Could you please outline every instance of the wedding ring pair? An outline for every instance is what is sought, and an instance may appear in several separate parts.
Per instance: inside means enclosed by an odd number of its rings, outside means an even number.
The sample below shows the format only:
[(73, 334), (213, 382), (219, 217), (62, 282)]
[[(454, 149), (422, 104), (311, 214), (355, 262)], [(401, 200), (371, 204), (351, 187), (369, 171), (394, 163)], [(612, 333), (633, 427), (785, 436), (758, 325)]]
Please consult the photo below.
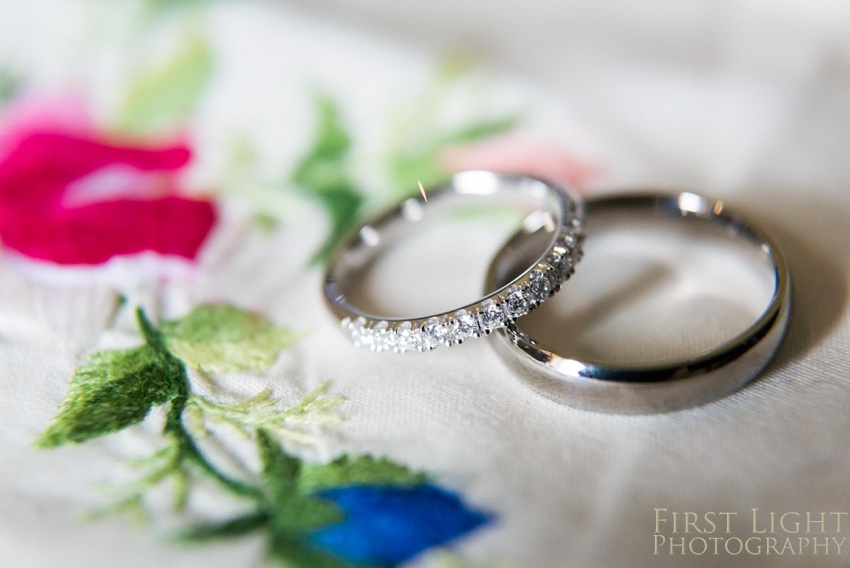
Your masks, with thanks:
[[(551, 399), (583, 409), (607, 412), (638, 413), (669, 411), (701, 404), (732, 392), (750, 382), (773, 357), (786, 331), (790, 305), (790, 277), (784, 257), (773, 239), (722, 203), (690, 193), (665, 194), (643, 193), (594, 198), (585, 203), (574, 191), (561, 185), (525, 176), (472, 171), (455, 174), (448, 183), (406, 200), (375, 219), (364, 224), (343, 241), (329, 263), (324, 280), (324, 293), (330, 307), (339, 318), (343, 329), (355, 345), (377, 351), (428, 351), (488, 335), (498, 354), (527, 384)], [(586, 221), (589, 225), (613, 212), (623, 213), (620, 223), (663, 220), (679, 225), (710, 225), (736, 246), (745, 247), (771, 280), (772, 294), (763, 312), (742, 331), (698, 355), (640, 364), (617, 364), (577, 357), (574, 353), (560, 352), (528, 335), (521, 318), (547, 301), (570, 278), (582, 257)], [(523, 213), (522, 226), (492, 259), (485, 279), (485, 293), (477, 300), (448, 310), (411, 317), (384, 317), (356, 304), (354, 290), (365, 283), (365, 275), (377, 260), (407, 234), (468, 203), (505, 203)]]

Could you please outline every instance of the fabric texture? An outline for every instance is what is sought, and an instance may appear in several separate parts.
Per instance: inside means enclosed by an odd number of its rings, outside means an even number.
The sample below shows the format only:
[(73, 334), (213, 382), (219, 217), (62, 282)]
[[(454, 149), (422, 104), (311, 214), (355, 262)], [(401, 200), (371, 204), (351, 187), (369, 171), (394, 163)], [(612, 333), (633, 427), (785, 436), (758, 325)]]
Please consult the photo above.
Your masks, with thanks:
[[(850, 544), (826, 554), (654, 554), (658, 509), (683, 513), (737, 512), (727, 538), (752, 536), (751, 515), (850, 511), (847, 487), (850, 354), (850, 229), (846, 133), (850, 127), (847, 8), (823, 2), (667, 2), (660, 5), (500, 2), (495, 4), (342, 2), (143, 2), (115, 4), (43, 0), (5, 5), (0, 26), (0, 136), (35, 125), (21, 105), (36, 99), (79, 101), (75, 130), (89, 133), (70, 163), (89, 155), (97, 164), (79, 175), (78, 202), (60, 202), (58, 192), (72, 182), (52, 160), (27, 170), (45, 183), (0, 186), (0, 559), (13, 567), (153, 566), (396, 566), (466, 567), (847, 566)], [(691, 189), (726, 201), (762, 224), (780, 243), (793, 270), (794, 306), (787, 339), (763, 376), (742, 391), (699, 408), (648, 416), (597, 415), (553, 403), (520, 384), (483, 339), (428, 353), (373, 353), (352, 347), (323, 303), (320, 272), (334, 241), (360, 218), (411, 194), (457, 167), (521, 167), (579, 184), (586, 194), (650, 187)], [(502, 221), (473, 216), (473, 231), (460, 216), (422, 245), (438, 253), (376, 277), (381, 302), (401, 308), (416, 302), (452, 303), (480, 289), (488, 259), (506, 233)], [(680, 320), (653, 353), (702, 347)], [(693, 323), (721, 336), (717, 315), (741, 313), (739, 305), (721, 304), (721, 310), (693, 309)], [(592, 331), (588, 348), (617, 344), (610, 334), (644, 333), (613, 321)], [(15, 148), (0, 143), (0, 181), (11, 171)], [(718, 271), (699, 273), (699, 286), (724, 285)], [(49, 215), (31, 189), (53, 192)], [(826, 534), (839, 540), (850, 532), (850, 521)], [(822, 536), (777, 530), (775, 538)], [(761, 289), (742, 275), (747, 293)], [(62, 149), (41, 146), (49, 159)]]

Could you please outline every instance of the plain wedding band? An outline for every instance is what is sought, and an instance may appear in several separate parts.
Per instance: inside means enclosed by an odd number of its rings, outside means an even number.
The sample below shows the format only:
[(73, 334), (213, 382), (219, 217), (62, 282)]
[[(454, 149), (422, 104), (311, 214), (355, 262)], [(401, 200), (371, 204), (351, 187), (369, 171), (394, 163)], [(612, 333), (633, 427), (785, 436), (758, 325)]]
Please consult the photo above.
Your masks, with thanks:
[[(456, 174), (444, 185), (427, 190), (428, 202), (418, 196), (407, 199), (380, 216), (362, 225), (347, 238), (333, 256), (325, 273), (323, 289), (327, 304), (340, 319), (342, 328), (355, 345), (378, 351), (426, 351), (442, 345), (457, 345), (470, 338), (486, 335), (524, 315), (551, 296), (571, 274), (581, 255), (583, 205), (581, 200), (565, 187), (526, 176), (500, 174), (484, 171), (469, 171)], [(521, 233), (546, 229), (548, 241), (542, 254), (537, 251), (518, 275), (476, 301), (447, 311), (411, 317), (387, 317), (361, 310), (349, 299), (349, 293), (363, 278), (365, 272), (384, 250), (444, 209), (470, 203), (499, 203), (503, 201), (517, 206), (527, 215)]]
[[(789, 272), (784, 256), (772, 238), (721, 202), (687, 192), (675, 194), (628, 194), (591, 199), (586, 202), (588, 224), (592, 224), (594, 216), (602, 212), (627, 211), (629, 215), (660, 216), (680, 219), (684, 222), (707, 222), (720, 225), (729, 234), (755, 248), (773, 270), (773, 294), (766, 309), (751, 325), (710, 352), (694, 358), (682, 358), (653, 365), (618, 366), (599, 361), (579, 360), (565, 353), (558, 353), (523, 332), (521, 320), (512, 323), (497, 333), (492, 342), (498, 354), (527, 384), (550, 399), (582, 409), (602, 412), (634, 414), (670, 411), (702, 404), (726, 395), (744, 386), (759, 374), (776, 352), (786, 332), (791, 300), (791, 288)], [(523, 244), (530, 236), (517, 233), (496, 256), (488, 270), (487, 290), (501, 286), (500, 280), (513, 271), (513, 267), (524, 262)]]

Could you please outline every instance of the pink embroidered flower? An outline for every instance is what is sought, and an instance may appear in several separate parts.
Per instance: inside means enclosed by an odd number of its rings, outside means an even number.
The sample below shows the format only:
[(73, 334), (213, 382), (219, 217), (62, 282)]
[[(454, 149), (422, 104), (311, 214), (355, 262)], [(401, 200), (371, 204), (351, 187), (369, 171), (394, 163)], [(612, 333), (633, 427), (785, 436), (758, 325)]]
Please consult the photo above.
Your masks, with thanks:
[(460, 171), (474, 169), (481, 169), (501, 172), (526, 174), (574, 186), (579, 185), (596, 172), (596, 168), (575, 158), (553, 145), (525, 135), (514, 133), (508, 133), (470, 145), (447, 148), (441, 154), (441, 163), (450, 171)]
[(19, 103), (0, 122), (0, 238), (6, 246), (30, 258), (66, 265), (87, 265), (103, 263), (113, 257), (147, 251), (193, 259), (216, 221), (216, 210), (210, 201), (181, 197), (179, 174), (191, 160), (191, 149), (184, 143), (119, 145), (97, 130), (81, 105), (74, 102), (52, 102), (47, 104)]

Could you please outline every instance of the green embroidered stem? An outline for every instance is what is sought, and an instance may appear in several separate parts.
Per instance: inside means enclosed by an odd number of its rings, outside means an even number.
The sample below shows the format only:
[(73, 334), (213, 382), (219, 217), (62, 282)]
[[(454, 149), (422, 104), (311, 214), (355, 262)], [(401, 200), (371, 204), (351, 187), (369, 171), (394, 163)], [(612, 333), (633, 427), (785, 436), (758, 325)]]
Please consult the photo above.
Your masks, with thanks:
[[(224, 487), (236, 495), (255, 499), (262, 498), (261, 492), (255, 488), (222, 472), (217, 468), (204, 456), (183, 424), (183, 413), (187, 406), (190, 395), (190, 386), (185, 369), (177, 387), (179, 393), (172, 400), (165, 424), (164, 433), (170, 436), (177, 446), (177, 455), (190, 460), (194, 463), (203, 471), (216, 480)], [(136, 313), (140, 328), (147, 344), (155, 349), (167, 352), (162, 334), (156, 330), (147, 318), (143, 310), (139, 308)]]
[(185, 427), (182, 421), (182, 415), (188, 401), (188, 382), (186, 388), (187, 392), (173, 400), (166, 421), (164, 432), (171, 437), (178, 446), (178, 453), (194, 463), (203, 471), (219, 482), (222, 486), (234, 494), (239, 496), (262, 500), (262, 493), (256, 488), (242, 481), (232, 477), (222, 472), (211, 463), (202, 453)]
[(266, 511), (258, 511), (217, 523), (200, 525), (184, 531), (176, 535), (176, 540), (187, 542), (202, 542), (227, 538), (235, 538), (252, 532), (266, 525), (272, 518), (271, 513)]
[(184, 511), (187, 505), (189, 496), (189, 484), (190, 480), (188, 471), (182, 467), (178, 467), (174, 473), (174, 478), (175, 486), (173, 499), (172, 500), (174, 511)]
[(158, 330), (156, 330), (148, 319), (143, 309), (139, 307), (136, 310), (137, 321), (146, 343), (161, 352), (167, 351), (161, 334)]

